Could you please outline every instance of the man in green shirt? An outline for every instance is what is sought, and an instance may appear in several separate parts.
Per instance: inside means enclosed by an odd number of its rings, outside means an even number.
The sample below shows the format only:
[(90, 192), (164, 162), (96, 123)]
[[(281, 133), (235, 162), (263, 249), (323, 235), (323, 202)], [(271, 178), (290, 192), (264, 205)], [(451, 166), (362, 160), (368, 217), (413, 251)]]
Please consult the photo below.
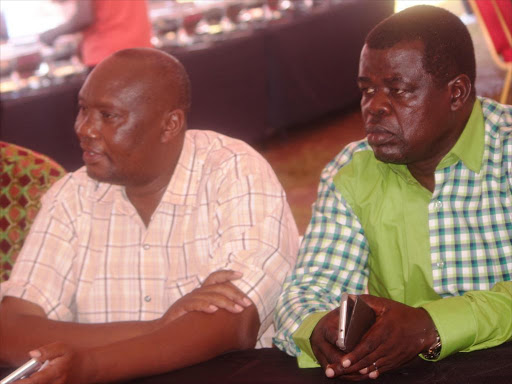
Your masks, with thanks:
[[(323, 366), (326, 376), (352, 379), (376, 378), (383, 372), (398, 368), (419, 354), (430, 360), (437, 360), (459, 351), (470, 351), (494, 346), (512, 340), (512, 107), (476, 97), (474, 49), (467, 29), (456, 16), (440, 8), (428, 6), (415, 6), (389, 17), (370, 32), (361, 53), (358, 82), (362, 93), (361, 106), (367, 137), (346, 147), (323, 171), (311, 222), (305, 234), (295, 269), (287, 280), (276, 310), (277, 333), (274, 342), (279, 348), (297, 357), (300, 367)], [(336, 347), (339, 300), (343, 292), (361, 295), (376, 314), (377, 321), (352, 351), (344, 353)]]

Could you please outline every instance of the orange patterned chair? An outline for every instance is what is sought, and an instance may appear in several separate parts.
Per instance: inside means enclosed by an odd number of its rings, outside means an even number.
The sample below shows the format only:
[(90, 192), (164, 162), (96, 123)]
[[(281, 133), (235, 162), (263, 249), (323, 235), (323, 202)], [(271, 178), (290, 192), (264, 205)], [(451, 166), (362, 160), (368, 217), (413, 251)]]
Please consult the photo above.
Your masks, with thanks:
[(40, 207), (40, 197), (53, 183), (66, 173), (62, 167), (48, 157), (31, 150), (12, 144), (0, 141), (0, 282), (7, 280), (15, 260), (21, 248), (30, 227)]

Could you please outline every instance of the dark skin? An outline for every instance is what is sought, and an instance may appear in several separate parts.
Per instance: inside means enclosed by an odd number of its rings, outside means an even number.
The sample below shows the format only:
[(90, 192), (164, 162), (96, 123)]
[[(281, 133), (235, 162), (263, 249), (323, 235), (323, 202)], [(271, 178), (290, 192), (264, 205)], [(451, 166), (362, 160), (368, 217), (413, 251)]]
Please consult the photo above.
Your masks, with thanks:
[[(99, 324), (82, 324), (48, 319), (43, 309), (34, 303), (14, 297), (5, 297), (0, 305), (0, 365), (17, 366), (28, 360), (29, 355), (51, 363), (44, 369), (19, 384), (80, 383), (109, 382), (169, 371), (200, 362), (231, 350), (254, 347), (260, 324), (257, 310), (249, 298), (233, 285), (232, 281), (241, 278), (241, 274), (234, 271), (216, 271), (209, 275), (202, 285), (173, 304), (162, 317), (152, 321), (129, 321)], [(162, 52), (149, 49), (133, 49), (129, 54), (112, 56), (97, 66), (85, 83), (79, 95), (80, 111), (74, 126), (84, 152), (83, 158), (90, 177), (105, 182), (122, 185), (144, 224), (150, 225), (151, 218), (173, 173), (182, 149), (186, 123), (185, 108), (181, 105), (176, 78), (180, 76), (180, 67)]]
[[(79, 112), (75, 124), (75, 130), (84, 153), (83, 157), (89, 176), (95, 179), (125, 186), (127, 195), (139, 213), (140, 217), (147, 226), (151, 216), (160, 201), (174, 171), (174, 167), (178, 160), (184, 138), (185, 114), (181, 108), (171, 109), (166, 106), (176, 104), (176, 96), (170, 95), (155, 96), (158, 79), (150, 76), (134, 78), (132, 73), (144, 73), (143, 63), (131, 64), (131, 72), (121, 76), (116, 74), (116, 65), (103, 65), (100, 71), (94, 71), (94, 76), (89, 77), (79, 93)], [(141, 107), (141, 102), (150, 101), (150, 107)]]
[[(435, 184), (434, 172), (438, 164), (458, 140), (470, 116), (475, 98), (468, 76), (461, 74), (442, 86), (435, 83), (431, 75), (425, 72), (422, 65), (424, 47), (421, 41), (399, 42), (389, 49), (375, 50), (364, 45), (360, 60), (358, 84), (362, 92), (361, 109), (368, 140), (377, 159), (387, 163), (406, 164), (410, 172), (423, 187), (433, 192)], [(436, 339), (435, 325), (427, 312), (421, 308), (414, 308), (398, 302), (369, 295), (361, 296), (376, 313), (376, 322), (353, 351), (345, 354), (336, 347), (339, 313), (339, 309), (333, 310), (319, 321), (310, 338), (312, 349), (328, 377), (340, 377), (350, 380), (376, 379), (380, 374), (400, 367), (421, 353), (426, 352)]]

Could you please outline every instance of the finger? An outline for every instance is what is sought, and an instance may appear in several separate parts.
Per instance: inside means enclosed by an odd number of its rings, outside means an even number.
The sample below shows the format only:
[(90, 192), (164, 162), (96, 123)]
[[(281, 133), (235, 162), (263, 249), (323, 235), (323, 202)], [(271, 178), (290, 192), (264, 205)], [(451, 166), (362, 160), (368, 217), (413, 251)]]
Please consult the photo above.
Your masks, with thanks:
[(372, 364), (363, 369), (359, 370), (359, 373), (365, 375), (374, 372), (378, 375), (378, 365), (376, 361), (375, 360)]
[(68, 352), (69, 352), (69, 348), (63, 344), (58, 342), (55, 342), (38, 348), (29, 352), (30, 357), (37, 359), (38, 361), (42, 363), (46, 361), (50, 361), (63, 356)]
[(64, 383), (60, 378), (56, 376), (57, 373), (52, 368), (48, 368), (44, 370), (37, 372), (33, 374), (27, 378), (22, 380), (16, 381), (16, 384), (57, 384)]
[(221, 283), (230, 281), (238, 279), (239, 279), (244, 275), (240, 272), (231, 270), (220, 270), (215, 272), (214, 272), (209, 275), (202, 285), (207, 286), (213, 284)]
[(330, 378), (339, 376), (343, 374), (343, 368), (340, 363), (343, 353), (335, 346), (327, 342), (321, 344), (318, 349), (322, 360), (318, 359), (320, 364), (324, 369), (325, 375)]
[(345, 370), (346, 373), (353, 373), (358, 372), (364, 374), (370, 373), (377, 369), (374, 369), (380, 366), (378, 364), (379, 357), (384, 355), (383, 354), (379, 347), (373, 352), (357, 361), (349, 367), (348, 366)]
[(53, 365), (49, 364), (45, 364), (42, 369), (34, 373), (27, 378), (16, 382), (18, 384), (66, 384), (64, 378), (57, 368)]
[(206, 293), (204, 292), (202, 293), (197, 293), (186, 302), (183, 309), (187, 312), (196, 311), (211, 313), (215, 312), (218, 308), (224, 309), (232, 313), (241, 313), (245, 308), (221, 294), (218, 294), (214, 292), (210, 292)]
[(225, 296), (225, 297), (243, 307), (248, 307), (253, 304), (251, 300), (239, 289), (230, 282), (227, 282), (210, 285), (197, 289), (198, 292), (202, 292), (208, 293), (213, 292)]
[(342, 364), (345, 369), (346, 373), (356, 372), (372, 364), (377, 357), (385, 355), (386, 354), (378, 350), (382, 348), (387, 336), (382, 331), (379, 327), (378, 321), (363, 337), (357, 346), (349, 353), (345, 355), (342, 361)]

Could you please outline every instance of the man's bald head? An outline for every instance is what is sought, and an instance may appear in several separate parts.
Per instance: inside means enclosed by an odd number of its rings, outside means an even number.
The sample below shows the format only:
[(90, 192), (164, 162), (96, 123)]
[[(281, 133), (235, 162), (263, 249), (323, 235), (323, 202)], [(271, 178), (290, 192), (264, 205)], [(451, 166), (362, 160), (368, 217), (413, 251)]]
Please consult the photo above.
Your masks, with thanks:
[[(91, 74), (107, 67), (111, 66), (115, 66), (115, 76), (123, 77), (123, 79), (133, 79), (134, 84), (141, 83), (145, 84), (147, 89), (145, 97), (147, 102), (154, 102), (163, 101), (168, 108), (181, 109), (186, 113), (190, 107), (190, 84), (188, 76), (182, 64), (174, 57), (162, 51), (150, 48), (133, 48), (119, 51), (109, 57), (99, 64)], [(116, 81), (112, 77), (109, 81)]]

